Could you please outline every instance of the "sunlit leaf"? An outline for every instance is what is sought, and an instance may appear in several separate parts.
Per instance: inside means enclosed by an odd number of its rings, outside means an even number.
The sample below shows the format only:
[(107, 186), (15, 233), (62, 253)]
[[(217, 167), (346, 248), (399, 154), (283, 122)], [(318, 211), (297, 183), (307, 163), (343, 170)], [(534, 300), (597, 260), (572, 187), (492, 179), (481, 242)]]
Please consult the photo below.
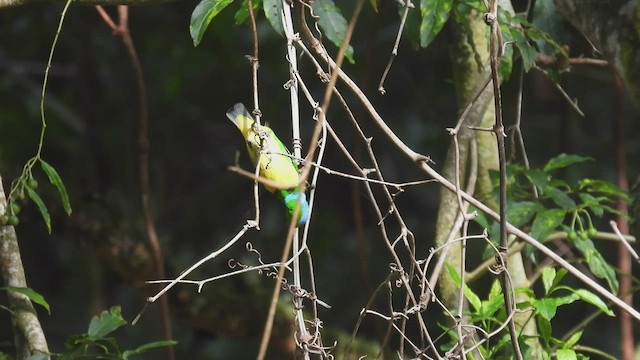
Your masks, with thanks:
[(566, 211), (562, 209), (551, 209), (539, 213), (534, 220), (531, 231), (531, 236), (541, 242), (545, 240), (548, 235), (561, 225), (566, 215)]
[[(315, 15), (319, 17), (318, 23), (324, 34), (328, 39), (338, 47), (341, 46), (345, 38), (348, 26), (346, 19), (343, 16), (339, 8), (335, 5), (333, 0), (315, 0), (311, 5)], [(352, 63), (354, 62), (353, 55), (353, 49), (351, 45), (349, 45), (345, 53), (345, 57)]]
[(121, 311), (119, 306), (114, 306), (108, 311), (102, 311), (99, 317), (96, 316), (92, 318), (87, 333), (90, 339), (95, 340), (101, 339), (122, 326), (126, 324), (126, 322), (121, 315)]
[(215, 16), (232, 2), (234, 0), (202, 0), (196, 7), (191, 15), (190, 28), (190, 32), (194, 46), (198, 46), (201, 41), (203, 36), (211, 21)]
[(46, 206), (43, 201), (34, 189), (33, 189), (26, 184), (24, 186), (30, 199), (35, 203), (40, 212), (47, 227), (48, 233), (51, 233), (51, 218)]
[(59, 175), (55, 169), (49, 164), (42, 159), (39, 159), (42, 169), (48, 177), (51, 184), (57, 188), (61, 198), (63, 207), (68, 216), (73, 212), (72, 211), (67, 191)]
[(556, 315), (557, 307), (557, 302), (552, 298), (543, 298), (541, 299), (531, 299), (531, 303), (534, 307), (539, 315), (545, 319), (550, 320)]
[(609, 316), (614, 316), (613, 310), (609, 309), (605, 302), (596, 295), (588, 290), (584, 289), (579, 289), (574, 292), (580, 297), (580, 299), (586, 302), (595, 306)]
[(542, 281), (544, 286), (545, 292), (545, 294), (548, 294), (550, 289), (552, 288), (554, 280), (556, 276), (556, 271), (554, 267), (547, 267), (543, 269), (542, 276)]
[(282, 10), (282, 0), (263, 0), (263, 8), (265, 16), (275, 31), (282, 35), (284, 34), (281, 16)]
[(549, 343), (551, 339), (552, 333), (552, 328), (551, 324), (549, 320), (541, 316), (537, 316), (536, 319), (537, 320), (539, 333), (542, 338), (545, 342), (547, 346), (548, 347), (549, 347)]
[(557, 349), (556, 352), (556, 359), (559, 360), (577, 360), (577, 356), (575, 351), (571, 349), (567, 349), (566, 348), (562, 349)]
[(566, 347), (572, 347), (579, 341), (582, 336), (583, 332), (583, 330), (579, 330), (572, 334), (566, 342)]
[(452, 8), (453, 0), (420, 0), (420, 11), (422, 19), (420, 29), (420, 44), (423, 48), (428, 46), (442, 29), (448, 18)]
[(548, 161), (543, 170), (547, 172), (566, 167), (570, 165), (587, 161), (591, 160), (593, 159), (589, 157), (585, 157), (577, 155), (563, 153)]
[(26, 296), (33, 302), (45, 308), (49, 314), (51, 314), (50, 307), (48, 303), (42, 295), (30, 288), (26, 287), (5, 286), (0, 288), (0, 290), (8, 291), (12, 291), (20, 293)]

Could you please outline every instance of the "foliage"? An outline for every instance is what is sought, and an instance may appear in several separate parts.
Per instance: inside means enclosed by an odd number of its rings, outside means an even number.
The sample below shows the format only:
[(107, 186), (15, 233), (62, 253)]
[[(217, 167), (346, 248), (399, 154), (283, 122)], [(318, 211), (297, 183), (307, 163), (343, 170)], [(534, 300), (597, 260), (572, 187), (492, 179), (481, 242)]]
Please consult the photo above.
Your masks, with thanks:
[(119, 306), (114, 306), (108, 311), (104, 311), (98, 316), (93, 316), (86, 333), (78, 335), (70, 336), (65, 343), (67, 349), (67, 353), (54, 355), (54, 358), (61, 360), (86, 359), (104, 359), (125, 360), (129, 359), (133, 356), (141, 354), (156, 348), (175, 345), (177, 341), (157, 341), (141, 345), (134, 349), (121, 351), (116, 338), (109, 335), (128, 323), (121, 317), (121, 311)]

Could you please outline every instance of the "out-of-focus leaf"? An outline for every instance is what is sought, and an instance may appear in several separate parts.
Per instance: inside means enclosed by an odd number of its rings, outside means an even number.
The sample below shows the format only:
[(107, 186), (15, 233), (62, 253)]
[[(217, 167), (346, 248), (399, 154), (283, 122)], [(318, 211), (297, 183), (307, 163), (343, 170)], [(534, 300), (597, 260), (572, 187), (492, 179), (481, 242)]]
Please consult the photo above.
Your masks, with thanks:
[(420, 29), (420, 44), (423, 48), (427, 47), (441, 30), (448, 18), (452, 8), (453, 0), (420, 0), (420, 10), (422, 19)]
[[(318, 22), (325, 36), (338, 47), (341, 46), (345, 38), (348, 26), (346, 19), (343, 16), (339, 8), (335, 5), (333, 0), (315, 0), (311, 5), (315, 15), (319, 17)], [(353, 53), (353, 47), (349, 45), (345, 53), (345, 57), (352, 63), (354, 63)]]
[(543, 207), (538, 203), (533, 202), (529, 201), (524, 201), (511, 204), (507, 207), (507, 218), (510, 223), (515, 226), (518, 227), (527, 223), (533, 218), (537, 211), (543, 210)]
[(67, 191), (59, 175), (55, 169), (49, 164), (42, 159), (39, 159), (42, 169), (48, 177), (51, 184), (57, 188), (61, 198), (63, 207), (68, 216), (73, 212), (72, 211)]
[(196, 7), (191, 15), (190, 26), (190, 32), (194, 46), (198, 46), (201, 41), (203, 36), (211, 21), (217, 14), (230, 4), (234, 0), (202, 0)]
[(265, 16), (275, 31), (282, 35), (284, 34), (284, 31), (281, 18), (282, 8), (282, 0), (263, 0), (263, 7)]
[[(235, 15), (234, 17), (236, 24), (243, 24), (247, 19), (250, 16), (248, 8), (248, 0), (243, 0), (243, 2), (239, 9), (237, 10)], [(254, 16), (259, 8), (260, 8), (262, 4), (262, 0), (253, 0), (252, 5), (253, 3)]]
[(575, 246), (582, 254), (589, 268), (593, 275), (601, 279), (605, 279), (608, 283), (613, 293), (617, 293), (619, 285), (615, 271), (611, 265), (607, 263), (600, 252), (596, 248), (591, 238), (586, 240), (577, 240), (573, 242)]
[(593, 160), (592, 158), (571, 154), (563, 153), (549, 160), (545, 166), (543, 170), (547, 172), (566, 167), (573, 164)]
[(50, 307), (48, 303), (42, 295), (30, 288), (26, 287), (5, 286), (0, 288), (0, 290), (9, 291), (14, 291), (22, 294), (26, 296), (33, 302), (40, 305), (46, 309), (49, 314), (51, 314)]
[(583, 330), (579, 330), (581, 331), (577, 331), (568, 338), (570, 339), (567, 339), (565, 346), (570, 348), (571, 347), (572, 347), (579, 341), (582, 336), (583, 332)]
[(179, 342), (168, 340), (162, 341), (157, 341), (145, 344), (140, 346), (135, 349), (125, 351), (122, 356), (124, 360), (128, 360), (131, 356), (140, 354), (152, 349), (160, 347), (172, 346), (177, 344)]
[(533, 66), (535, 62), (536, 50), (529, 44), (528, 40), (521, 29), (515, 28), (511, 32), (515, 45), (518, 49), (521, 55), (525, 72), (528, 72)]
[(579, 189), (583, 189), (589, 192), (594, 193), (599, 193), (621, 198), (626, 201), (630, 200), (628, 194), (623, 191), (613, 183), (607, 181), (595, 179), (590, 179), (586, 178), (579, 181), (578, 185)]
[(571, 349), (565, 348), (561, 349), (556, 350), (556, 359), (559, 360), (577, 360), (577, 355), (575, 351)]
[(378, 13), (378, 9), (377, 0), (370, 0), (369, 3), (370, 1), (371, 6), (376, 13)]
[(595, 215), (599, 217), (603, 216), (604, 212), (604, 208), (600, 205), (601, 201), (606, 200), (606, 198), (602, 197), (596, 198), (589, 194), (585, 193), (579, 193), (578, 195), (582, 201), (585, 206)]
[(26, 184), (24, 186), (30, 199), (35, 203), (41, 214), (46, 225), (49, 235), (51, 232), (51, 220), (50, 215), (46, 206), (43, 201), (34, 189), (33, 189)]
[(90, 340), (98, 340), (103, 338), (107, 335), (126, 324), (126, 322), (121, 315), (121, 311), (119, 306), (114, 306), (108, 311), (102, 311), (99, 317), (94, 316), (91, 321), (87, 333)]
[(551, 209), (538, 213), (533, 223), (531, 232), (531, 236), (541, 242), (545, 240), (548, 235), (552, 232), (560, 225), (561, 225), (566, 215), (566, 211), (562, 209)]
[(529, 169), (524, 172), (525, 175), (530, 182), (540, 190), (543, 191), (543, 190), (550, 180), (550, 175), (547, 173), (539, 169)]
[(565, 192), (557, 188), (548, 186), (545, 190), (545, 194), (549, 196), (557, 205), (564, 209), (574, 208), (576, 205), (575, 201), (568, 196)]
[(545, 36), (540, 36), (536, 43), (541, 53), (552, 56), (557, 49), (557, 43), (567, 43), (567, 32), (563, 24), (564, 20), (557, 9), (554, 0), (536, 0), (533, 10), (533, 15), (532, 26), (540, 32), (544, 32)]

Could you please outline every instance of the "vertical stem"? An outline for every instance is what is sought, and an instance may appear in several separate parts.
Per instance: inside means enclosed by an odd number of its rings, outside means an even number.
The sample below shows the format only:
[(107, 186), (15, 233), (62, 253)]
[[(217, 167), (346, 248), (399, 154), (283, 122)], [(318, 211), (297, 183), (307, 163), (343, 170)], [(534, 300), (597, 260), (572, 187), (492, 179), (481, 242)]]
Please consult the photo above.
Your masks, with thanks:
[[(499, 250), (500, 261), (498, 264), (502, 267), (501, 278), (502, 288), (507, 316), (509, 316), (514, 312), (511, 295), (511, 290), (512, 286), (507, 269), (507, 263), (508, 259), (507, 250), (508, 245), (507, 226), (507, 180), (505, 138), (506, 136), (502, 117), (500, 83), (499, 80), (499, 62), (502, 55), (502, 43), (497, 14), (498, 0), (492, 0), (491, 7), (486, 19), (491, 28), (490, 51), (491, 71), (494, 94), (495, 115), (496, 117), (494, 128), (498, 148), (499, 160), (500, 182), (499, 188), (500, 194), (499, 204), (500, 228), (500, 245)], [(509, 321), (509, 330), (514, 351), (517, 359), (522, 360), (523, 358), (518, 342), (518, 335), (513, 318), (512, 316)]]
[[(625, 139), (624, 135), (625, 129), (623, 106), (624, 92), (622, 83), (619, 77), (614, 74), (615, 100), (615, 121), (614, 130), (616, 162), (616, 171), (617, 183), (622, 191), (629, 192), (629, 187), (626, 164)], [(631, 257), (624, 244), (621, 241), (618, 245), (618, 267), (620, 270), (620, 284), (619, 293), (623, 301), (631, 306), (633, 301), (632, 281), (631, 274), (632, 270)], [(632, 320), (630, 314), (621, 310), (619, 323), (620, 329), (620, 334), (621, 360), (633, 360), (634, 356), (634, 335)], [(629, 234), (629, 221), (623, 216), (618, 216), (616, 222), (621, 233), (624, 234)], [(620, 198), (617, 202), (617, 210), (624, 214), (628, 214), (628, 205)]]

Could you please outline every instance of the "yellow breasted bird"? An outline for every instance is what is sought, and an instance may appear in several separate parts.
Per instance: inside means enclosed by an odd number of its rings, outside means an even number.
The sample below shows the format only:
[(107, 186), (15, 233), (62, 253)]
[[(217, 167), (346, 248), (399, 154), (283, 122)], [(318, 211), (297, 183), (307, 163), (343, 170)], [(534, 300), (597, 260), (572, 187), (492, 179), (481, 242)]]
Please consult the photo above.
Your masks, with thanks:
[[(270, 127), (257, 123), (242, 103), (236, 103), (225, 115), (237, 126), (245, 140), (248, 152), (254, 165), (259, 162), (259, 172), (260, 176), (282, 185), (295, 184), (299, 183), (299, 169), (288, 150)], [(264, 184), (265, 188), (270, 192), (274, 193), (284, 202), (289, 216), (293, 215), (297, 202), (300, 201), (300, 208), (298, 214), (297, 225), (302, 226), (309, 220), (309, 206), (305, 194), (300, 192), (299, 186), (289, 189), (279, 189)]]

